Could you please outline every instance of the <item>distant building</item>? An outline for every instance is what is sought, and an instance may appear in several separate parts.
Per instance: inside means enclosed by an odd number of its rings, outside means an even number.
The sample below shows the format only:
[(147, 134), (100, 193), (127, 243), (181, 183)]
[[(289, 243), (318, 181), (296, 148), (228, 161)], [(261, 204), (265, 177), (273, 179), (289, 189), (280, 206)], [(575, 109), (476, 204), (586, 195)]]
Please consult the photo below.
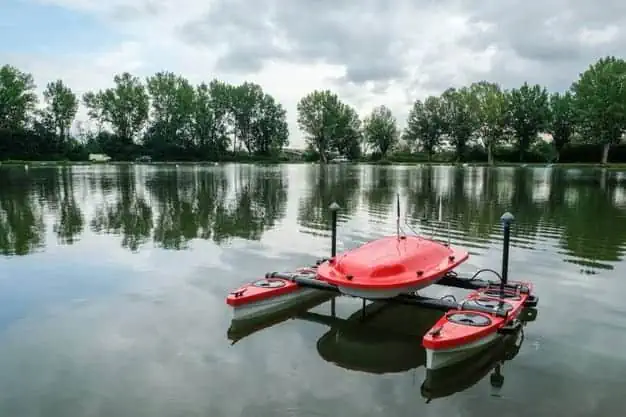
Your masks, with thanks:
[(546, 132), (539, 132), (538, 135), (538, 139), (543, 140), (543, 141), (548, 143), (552, 143), (553, 139), (553, 137), (550, 133)]
[(290, 158), (297, 159), (301, 159), (303, 156), (305, 151), (301, 149), (296, 149), (286, 148), (282, 150), (282, 154), (287, 157)]
[(346, 157), (342, 156), (338, 156), (336, 157), (330, 158), (329, 162), (332, 163), (345, 163), (350, 162)]
[(88, 156), (89, 161), (94, 162), (107, 162), (111, 160), (111, 159), (108, 155), (104, 154), (89, 154), (89, 158)]

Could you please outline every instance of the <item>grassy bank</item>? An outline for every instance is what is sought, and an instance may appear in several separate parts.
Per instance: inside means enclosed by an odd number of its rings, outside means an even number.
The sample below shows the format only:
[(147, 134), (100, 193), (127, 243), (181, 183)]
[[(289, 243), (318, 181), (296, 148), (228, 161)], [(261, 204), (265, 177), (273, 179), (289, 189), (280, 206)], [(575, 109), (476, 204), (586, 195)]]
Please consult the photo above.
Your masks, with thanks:
[[(553, 167), (576, 168), (603, 168), (619, 170), (626, 170), (626, 163), (608, 163), (604, 165), (597, 163), (523, 163), (497, 162), (492, 167)], [(387, 162), (363, 162), (361, 164), (390, 166), (397, 165), (419, 165), (442, 166), (456, 166), (461, 167), (465, 166), (472, 167), (489, 167), (489, 163), (481, 162), (458, 163), (442, 162), (395, 162), (391, 163)]]
[[(308, 162), (299, 160), (289, 161), (232, 161), (224, 162), (202, 161), (168, 161), (146, 162), (119, 161), (101, 162), (77, 161), (36, 161), (14, 160), (0, 161), (0, 166), (22, 166), (27, 165), (30, 167), (63, 166), (115, 165), (142, 165), (165, 166), (179, 165), (200, 166), (211, 166), (236, 163), (243, 164), (265, 165), (272, 164), (319, 164), (315, 162)], [(604, 168), (614, 170), (626, 170), (626, 163), (609, 163), (605, 165), (589, 163), (524, 163), (496, 162), (492, 167), (551, 167), (574, 168), (586, 169), (591, 168)], [(480, 162), (472, 163), (426, 162), (395, 162), (381, 161), (377, 162), (367, 161), (360, 161), (349, 164), (392, 166), (420, 166), (424, 165), (428, 166), (489, 167), (487, 163)]]
[(31, 167), (56, 166), (87, 166), (92, 165), (96, 166), (101, 165), (145, 165), (166, 166), (177, 165), (210, 166), (236, 163), (241, 164), (267, 165), (288, 164), (309, 164), (310, 162), (300, 160), (288, 161), (258, 160), (260, 161), (222, 161), (218, 162), (214, 161), (158, 161), (146, 162), (124, 161), (95, 162), (85, 161), (54, 161), (10, 160), (0, 161), (0, 166), (20, 166), (27, 165)]

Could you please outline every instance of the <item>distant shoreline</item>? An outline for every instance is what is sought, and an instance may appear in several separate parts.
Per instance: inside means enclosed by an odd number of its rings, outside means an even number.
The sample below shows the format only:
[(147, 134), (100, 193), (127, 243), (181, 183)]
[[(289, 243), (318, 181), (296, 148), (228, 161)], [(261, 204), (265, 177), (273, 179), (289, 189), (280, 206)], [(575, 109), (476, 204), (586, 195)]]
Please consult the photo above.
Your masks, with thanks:
[[(17, 160), (10, 160), (6, 161), (0, 161), (0, 166), (20, 166), (27, 165), (35, 167), (58, 166), (68, 166), (131, 165), (146, 165), (159, 166), (180, 165), (213, 166), (229, 164), (256, 165), (276, 165), (299, 164), (319, 165), (319, 162), (293, 161), (182, 161), (165, 161), (145, 162), (123, 161), (96, 162), (84, 161), (39, 161)], [(501, 163), (495, 163), (492, 167), (533, 167), (531, 168), (544, 167), (583, 168), (604, 168), (618, 170), (626, 170), (626, 163), (608, 163), (604, 165), (597, 163), (520, 163), (503, 162)], [(365, 161), (357, 161), (359, 162), (339, 163), (327, 163), (327, 165), (369, 165), (392, 166), (417, 166), (421, 165), (438, 166), (446, 166), (489, 167), (488, 163), (480, 162), (459, 163), (443, 162), (407, 162), (381, 163)]]

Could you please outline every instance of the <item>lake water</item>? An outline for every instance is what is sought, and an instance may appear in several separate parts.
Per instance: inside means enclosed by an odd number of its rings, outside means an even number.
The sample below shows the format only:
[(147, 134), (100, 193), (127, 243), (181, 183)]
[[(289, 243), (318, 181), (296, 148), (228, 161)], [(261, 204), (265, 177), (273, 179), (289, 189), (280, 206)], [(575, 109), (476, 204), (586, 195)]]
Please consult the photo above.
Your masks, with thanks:
[[(626, 174), (598, 169), (404, 167), (287, 165), (281, 166), (226, 165), (205, 167), (103, 166), (44, 168), (0, 168), (0, 416), (89, 416), (494, 416), (619, 416), (624, 414), (626, 373), (626, 267), (622, 261), (626, 244)], [(512, 232), (510, 279), (532, 279), (540, 300), (536, 319), (525, 325), (523, 341), (493, 376), (491, 361), (476, 371), (478, 360), (427, 387), (419, 336), (435, 321), (434, 313), (403, 307), (368, 306), (372, 320), (359, 323), (361, 303), (356, 299), (342, 297), (335, 299), (336, 317), (332, 319), (328, 300), (308, 312), (258, 331), (230, 329), (232, 313), (224, 301), (228, 291), (269, 271), (288, 270), (329, 255), (329, 204), (340, 203), (338, 249), (342, 250), (395, 231), (395, 193), (400, 195), (402, 228), (437, 237), (470, 249), (470, 260), (458, 270), (469, 274), (482, 267), (501, 268), (501, 214), (509, 210), (517, 217)], [(458, 289), (429, 287), (428, 296), (464, 293)]]

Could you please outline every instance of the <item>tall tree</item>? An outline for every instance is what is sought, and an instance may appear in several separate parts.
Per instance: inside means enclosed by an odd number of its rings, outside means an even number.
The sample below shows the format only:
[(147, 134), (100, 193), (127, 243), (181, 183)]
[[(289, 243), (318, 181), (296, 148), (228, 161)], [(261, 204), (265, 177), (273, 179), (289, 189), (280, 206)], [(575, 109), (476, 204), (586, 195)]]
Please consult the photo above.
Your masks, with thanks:
[(249, 154), (258, 154), (267, 155), (274, 154), (282, 149), (288, 142), (288, 129), (286, 119), (286, 111), (272, 96), (264, 92), (260, 85), (248, 82), (230, 88), (230, 108), (236, 141), (245, 147)]
[(37, 103), (37, 97), (34, 91), (36, 87), (32, 75), (21, 71), (14, 67), (9, 65), (5, 65), (0, 68), (0, 128), (11, 129), (20, 129), (24, 128)]
[(255, 146), (253, 132), (253, 126), (259, 118), (260, 104), (263, 99), (264, 95), (262, 88), (257, 84), (248, 82), (244, 82), (243, 84), (232, 87), (230, 92), (231, 104), (231, 111), (233, 115), (235, 140), (244, 145), (249, 154), (253, 153)]
[(71, 89), (67, 86), (60, 79), (53, 82), (48, 83), (46, 89), (43, 94), (44, 99), (47, 105), (45, 111), (49, 117), (56, 133), (62, 141), (69, 137), (69, 130), (73, 122), (77, 112), (78, 106), (78, 99)]
[(196, 101), (194, 88), (185, 77), (169, 72), (159, 72), (147, 79), (147, 89), (151, 99), (151, 122), (147, 139), (150, 144), (157, 149), (157, 153), (164, 157), (171, 151), (178, 157), (186, 155), (193, 145), (192, 137), (193, 129), (193, 117)]
[(464, 158), (466, 148), (478, 127), (478, 115), (477, 111), (478, 103), (471, 90), (467, 86), (459, 89), (451, 88), (445, 91), (442, 95), (442, 103), (444, 114), (446, 132), (450, 139), (451, 144), (455, 147), (456, 159), (461, 162)]
[(607, 163), (610, 146), (619, 142), (626, 127), (626, 62), (611, 55), (600, 59), (581, 74), (578, 80), (574, 82), (571, 88), (574, 94), (574, 106), (576, 113), (576, 117), (582, 133), (586, 136), (603, 145), (602, 164)]
[(91, 92), (84, 94), (83, 101), (88, 110), (88, 115), (101, 125), (108, 123), (117, 137), (127, 142), (132, 142), (144, 127), (148, 119), (149, 99), (144, 87), (139, 78), (126, 72), (114, 76), (114, 87), (95, 93)]
[(477, 101), (476, 114), (478, 124), (477, 135), (482, 142), (486, 149), (488, 157), (488, 162), (491, 166), (494, 162), (493, 154), (495, 146), (502, 141), (506, 134), (508, 128), (507, 99), (506, 93), (500, 88), (499, 84), (480, 81), (471, 85), (470, 88)]
[(264, 94), (258, 104), (257, 113), (257, 118), (253, 122), (251, 128), (252, 141), (255, 153), (266, 156), (278, 154), (289, 142), (289, 135), (285, 109), (269, 94)]
[(552, 142), (556, 153), (556, 161), (558, 162), (561, 150), (570, 140), (574, 131), (575, 123), (575, 117), (573, 105), (573, 95), (568, 91), (563, 94), (557, 93), (552, 94), (549, 101), (550, 107), (550, 121), (547, 129), (553, 138)]
[(350, 160), (357, 160), (361, 155), (361, 144), (363, 138), (361, 128), (361, 121), (356, 110), (347, 104), (342, 104), (341, 109), (338, 126), (332, 149), (340, 155)]
[(517, 139), (520, 161), (524, 161), (524, 155), (537, 137), (540, 131), (547, 129), (549, 120), (549, 97), (546, 89), (537, 84), (532, 86), (525, 82), (519, 89), (512, 89), (508, 95), (508, 106), (510, 126)]
[(219, 158), (227, 149), (229, 145), (228, 130), (228, 118), (229, 110), (227, 98), (224, 95), (224, 90), (227, 84), (213, 79), (209, 84), (202, 83), (196, 88), (196, 92), (194, 98), (193, 125), (193, 135), (195, 144), (202, 155), (215, 159)]
[(398, 138), (398, 131), (395, 118), (390, 109), (385, 106), (378, 106), (371, 113), (364, 121), (363, 126), (364, 140), (369, 144), (380, 154), (381, 158), (385, 158), (387, 152), (393, 148), (397, 144)]
[(297, 106), (299, 127), (305, 133), (307, 144), (318, 152), (323, 163), (327, 162), (329, 151), (335, 150), (343, 154), (351, 150), (354, 154), (359, 146), (360, 130), (360, 121), (354, 109), (340, 101), (337, 95), (328, 90), (315, 90), (300, 100)]
[(428, 161), (431, 161), (434, 151), (441, 141), (442, 135), (446, 128), (445, 124), (444, 111), (441, 99), (434, 96), (428, 96), (424, 102), (417, 100), (414, 103), (407, 120), (407, 126), (404, 132), (404, 137), (407, 142), (416, 145), (427, 154)]

